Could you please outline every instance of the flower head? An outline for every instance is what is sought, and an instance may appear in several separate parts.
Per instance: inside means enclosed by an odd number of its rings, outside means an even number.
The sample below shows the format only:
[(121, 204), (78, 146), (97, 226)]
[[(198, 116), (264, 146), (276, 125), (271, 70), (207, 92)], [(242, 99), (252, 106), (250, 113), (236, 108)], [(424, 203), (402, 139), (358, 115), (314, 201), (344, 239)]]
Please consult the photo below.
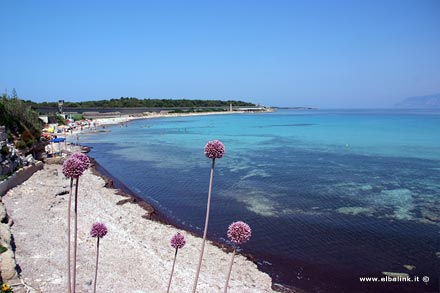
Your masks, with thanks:
[(68, 178), (78, 178), (82, 175), (85, 170), (83, 162), (74, 157), (71, 157), (64, 161), (62, 169), (63, 174)]
[(11, 288), (5, 283), (1, 285), (3, 286), (1, 287), (2, 291), (7, 292), (9, 292), (7, 291)]
[(75, 158), (81, 161), (83, 165), (84, 170), (88, 169), (90, 165), (90, 160), (87, 155), (84, 154), (79, 152), (78, 152), (71, 154), (70, 158)]
[(229, 227), (227, 233), (227, 235), (231, 242), (232, 242), (237, 245), (243, 244), (249, 240), (251, 236), (251, 229), (249, 225), (241, 221), (236, 221), (238, 222), (233, 222)]
[(171, 238), (170, 243), (173, 248), (179, 249), (183, 248), (186, 243), (184, 236), (179, 233), (177, 233)]
[(94, 237), (103, 238), (107, 233), (107, 228), (104, 223), (99, 222), (95, 222), (92, 226), (90, 233), (91, 236)]
[(205, 146), (205, 154), (207, 157), (212, 159), (221, 158), (225, 152), (225, 148), (223, 143), (218, 140), (211, 140), (213, 141), (209, 141)]
[(85, 170), (90, 166), (90, 159), (85, 155), (81, 153), (74, 153), (64, 162), (62, 171), (64, 175), (68, 178), (77, 178), (82, 175)]

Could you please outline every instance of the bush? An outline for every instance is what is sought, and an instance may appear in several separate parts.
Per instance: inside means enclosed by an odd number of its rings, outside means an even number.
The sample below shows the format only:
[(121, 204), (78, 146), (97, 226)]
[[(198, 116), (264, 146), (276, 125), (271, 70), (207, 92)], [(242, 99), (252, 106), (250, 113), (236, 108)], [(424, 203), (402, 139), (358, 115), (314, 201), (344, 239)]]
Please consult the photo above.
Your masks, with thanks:
[(1, 244), (0, 247), (0, 254), (8, 250), (7, 249), (7, 248), (2, 246)]
[(56, 116), (57, 122), (59, 125), (66, 125), (66, 121), (62, 116), (58, 115)]
[(5, 94), (4, 93), (0, 99), (0, 125), (6, 126), (8, 138), (10, 141), (13, 137), (17, 137), (27, 131), (32, 137), (32, 138), (40, 136), (41, 122), (38, 117), (38, 113), (34, 111), (22, 101), (14, 97), (10, 97)]
[(16, 144), (15, 144), (18, 149), (25, 149), (26, 147), (26, 143), (22, 140), (18, 140), (20, 141), (16, 142)]
[(189, 112), (184, 110), (178, 109), (173, 110), (169, 111), (170, 114), (177, 113), (187, 113)]
[(73, 113), (72, 118), (74, 121), (84, 120), (84, 118), (83, 114), (74, 114)]
[(2, 147), (1, 152), (1, 154), (5, 156), (9, 154), (9, 148), (7, 146), (3, 146), (5, 147)]
[(35, 141), (32, 139), (26, 141), (26, 146), (28, 146), (29, 147), (33, 145)]
[(21, 135), (21, 139), (26, 142), (33, 139), (33, 135), (29, 130), (25, 130)]

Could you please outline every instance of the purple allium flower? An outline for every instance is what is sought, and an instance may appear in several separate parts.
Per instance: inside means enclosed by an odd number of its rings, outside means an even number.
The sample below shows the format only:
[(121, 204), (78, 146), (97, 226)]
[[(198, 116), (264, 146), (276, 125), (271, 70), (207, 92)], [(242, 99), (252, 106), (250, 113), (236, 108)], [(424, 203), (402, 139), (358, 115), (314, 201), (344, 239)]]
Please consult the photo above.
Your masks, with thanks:
[(225, 151), (225, 148), (223, 143), (218, 140), (212, 140), (207, 143), (205, 147), (205, 155), (209, 158), (213, 159), (220, 158), (222, 157)]
[(241, 221), (239, 221), (232, 223), (229, 227), (227, 233), (228, 238), (235, 244), (238, 245), (242, 244), (246, 242), (250, 239), (251, 235), (251, 229), (249, 225)]
[(88, 169), (90, 165), (90, 160), (87, 155), (84, 154), (79, 152), (78, 152), (71, 154), (70, 158), (75, 158), (81, 161), (83, 165), (84, 170)]
[(177, 233), (171, 238), (170, 243), (173, 248), (179, 249), (183, 248), (186, 243), (184, 236), (179, 233)]
[(107, 228), (104, 223), (99, 222), (95, 222), (92, 226), (90, 233), (91, 236), (94, 237), (102, 238), (103, 237), (107, 234)]
[(77, 159), (78, 158), (73, 158), (69, 157), (63, 164), (62, 171), (64, 175), (68, 178), (78, 178), (82, 175), (85, 170), (83, 162)]

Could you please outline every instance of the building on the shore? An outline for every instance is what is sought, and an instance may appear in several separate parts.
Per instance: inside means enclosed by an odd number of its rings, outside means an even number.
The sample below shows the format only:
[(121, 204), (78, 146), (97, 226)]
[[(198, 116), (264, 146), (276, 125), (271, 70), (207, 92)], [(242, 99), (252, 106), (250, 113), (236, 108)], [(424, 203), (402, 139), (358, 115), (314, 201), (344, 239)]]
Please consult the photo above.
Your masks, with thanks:
[(240, 107), (239, 106), (238, 111), (250, 112), (257, 111), (265, 111), (266, 109), (266, 107), (265, 107), (259, 106), (261, 107)]
[(46, 115), (40, 115), (39, 118), (44, 124), (48, 124), (49, 122), (49, 117)]
[(90, 119), (107, 118), (112, 118), (121, 117), (121, 113), (119, 112), (83, 112), (83, 117), (86, 119)]

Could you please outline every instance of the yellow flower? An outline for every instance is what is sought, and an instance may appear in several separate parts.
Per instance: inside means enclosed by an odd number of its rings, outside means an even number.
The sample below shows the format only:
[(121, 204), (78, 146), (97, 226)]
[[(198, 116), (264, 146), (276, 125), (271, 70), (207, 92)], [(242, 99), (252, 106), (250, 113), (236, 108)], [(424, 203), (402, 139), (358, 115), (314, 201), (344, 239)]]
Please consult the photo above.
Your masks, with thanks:
[(2, 291), (8, 291), (9, 290), (9, 286), (7, 284), (3, 284), (2, 287)]

